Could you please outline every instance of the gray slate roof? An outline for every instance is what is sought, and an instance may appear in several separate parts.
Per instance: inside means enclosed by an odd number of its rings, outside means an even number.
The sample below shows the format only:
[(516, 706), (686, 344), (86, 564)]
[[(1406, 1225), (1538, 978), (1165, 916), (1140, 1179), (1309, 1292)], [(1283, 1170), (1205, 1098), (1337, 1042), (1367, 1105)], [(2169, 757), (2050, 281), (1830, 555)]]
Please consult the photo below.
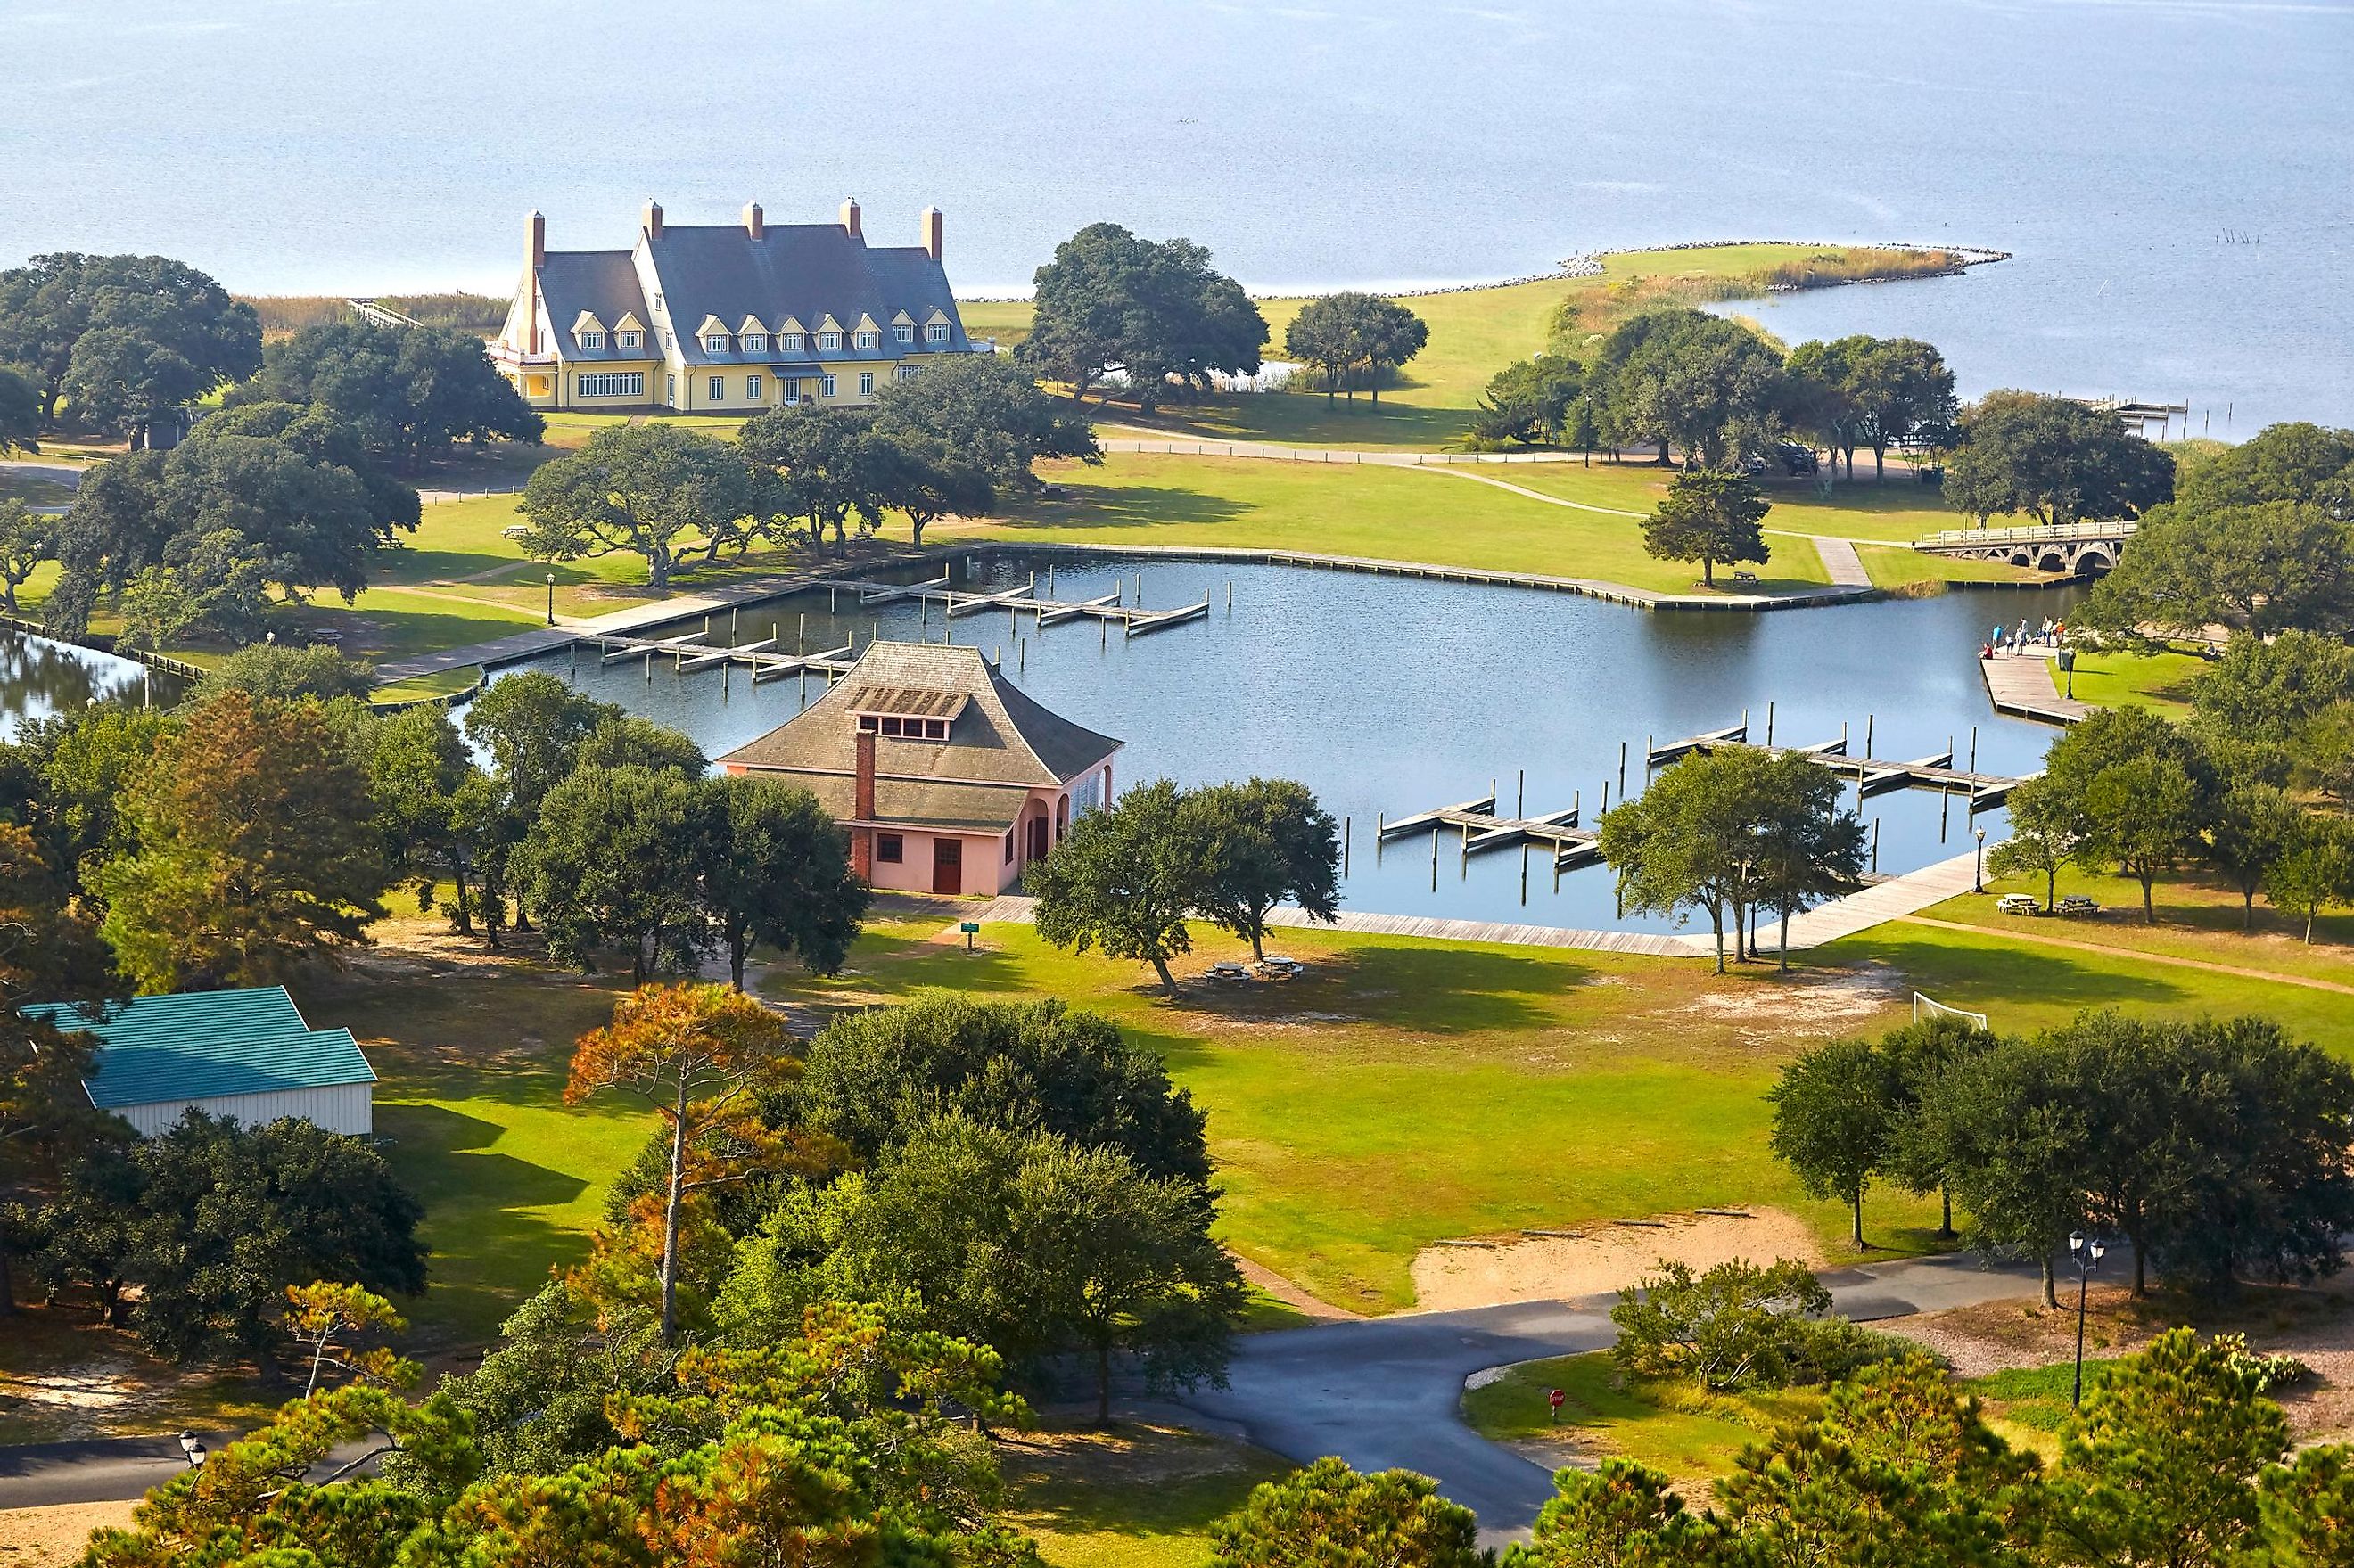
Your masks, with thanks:
[(93, 1105), (105, 1110), (163, 1102), (376, 1082), (376, 1077), (348, 1029), (312, 1030), (282, 986), (136, 998), (121, 1005), (41, 1003), (22, 1008), (25, 1016), (48, 1021), (63, 1032), (90, 1033), (101, 1041), (94, 1075), (84, 1082)]
[[(564, 359), (584, 361), (612, 360), (643, 361), (661, 357), (658, 329), (642, 294), (631, 251), (548, 252), (537, 275), (548, 321)], [(597, 316), (607, 328), (606, 346), (600, 350), (580, 350), (571, 330), (574, 323), (584, 309)], [(626, 351), (617, 349), (614, 330), (624, 315), (634, 312), (647, 334), (641, 348)]]
[(851, 815), (846, 792), (838, 805), (822, 781), (831, 775), (847, 783), (855, 776), (856, 712), (872, 711), (884, 694), (924, 690), (968, 696), (943, 741), (876, 736), (877, 815), (891, 820), (1011, 825), (1029, 788), (1055, 789), (1108, 758), (1123, 744), (1064, 718), (1033, 701), (972, 647), (877, 642), (819, 700), (785, 725), (718, 759), (724, 765), (792, 774), (837, 816)]
[[(741, 225), (684, 225), (665, 222), (660, 237), (647, 242), (667, 322), (686, 364), (811, 366), (818, 357), (813, 340), (805, 354), (705, 354), (695, 331), (706, 317), (717, 317), (732, 333), (748, 313), (772, 329), (791, 316), (813, 337), (829, 314), (844, 334), (843, 349), (823, 351), (823, 359), (889, 363), (914, 352), (960, 352), (971, 347), (942, 266), (920, 247), (874, 247), (853, 238), (838, 224), (767, 224), (758, 241)], [(610, 327), (625, 310), (634, 310), (653, 334), (663, 330), (643, 300), (630, 252), (547, 252), (539, 274), (551, 323), (566, 358), (658, 357), (659, 338), (652, 339), (647, 355), (578, 351), (569, 331), (580, 309), (589, 309)], [(937, 310), (950, 323), (950, 340), (944, 345), (925, 343), (922, 328)], [(858, 352), (853, 339), (861, 315), (871, 317), (880, 334), (878, 348)], [(901, 345), (892, 336), (893, 317), (903, 310), (916, 323), (916, 343)]]

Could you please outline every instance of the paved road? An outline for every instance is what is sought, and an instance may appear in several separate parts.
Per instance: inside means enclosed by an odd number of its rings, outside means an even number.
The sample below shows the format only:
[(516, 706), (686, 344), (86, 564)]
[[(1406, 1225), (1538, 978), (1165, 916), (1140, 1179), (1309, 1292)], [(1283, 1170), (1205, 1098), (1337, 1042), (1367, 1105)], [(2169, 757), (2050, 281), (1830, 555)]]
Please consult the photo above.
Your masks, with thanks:
[[(186, 1459), (175, 1436), (111, 1438), (0, 1447), (0, 1509), (33, 1508), (62, 1504), (136, 1499), (186, 1468)], [(204, 1434), (207, 1444), (216, 1449), (231, 1439), (231, 1433)]]
[[(1606, 1349), (1614, 1337), (1606, 1314), (1615, 1298), (1601, 1298), (1392, 1317), (1251, 1336), (1242, 1340), (1230, 1371), (1230, 1389), (1201, 1391), (1183, 1402), (1199, 1414), (1246, 1430), (1252, 1441), (1301, 1463), (1335, 1454), (1361, 1470), (1402, 1467), (1437, 1478), (1445, 1495), (1476, 1510), (1486, 1544), (1521, 1538), (1553, 1489), (1545, 1468), (1477, 1435), (1458, 1418), (1461, 1384), (1471, 1372), (1500, 1364)], [(1988, 1267), (1968, 1258), (1935, 1258), (1827, 1272), (1822, 1276), (1841, 1314), (1864, 1321), (2031, 1294), (2038, 1278), (2032, 1267)]]

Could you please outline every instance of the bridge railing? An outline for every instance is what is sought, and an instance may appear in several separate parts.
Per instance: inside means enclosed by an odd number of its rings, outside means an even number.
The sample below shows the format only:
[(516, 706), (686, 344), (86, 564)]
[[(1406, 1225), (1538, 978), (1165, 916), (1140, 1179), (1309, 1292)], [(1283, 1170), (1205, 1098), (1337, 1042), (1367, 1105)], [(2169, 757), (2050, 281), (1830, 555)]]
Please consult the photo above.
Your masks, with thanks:
[(2137, 522), (2105, 522), (2052, 525), (2031, 525), (1999, 528), (1942, 530), (1927, 535), (1916, 542), (1917, 547), (1990, 546), (2010, 544), (2070, 543), (2084, 541), (2124, 541), (2138, 531)]

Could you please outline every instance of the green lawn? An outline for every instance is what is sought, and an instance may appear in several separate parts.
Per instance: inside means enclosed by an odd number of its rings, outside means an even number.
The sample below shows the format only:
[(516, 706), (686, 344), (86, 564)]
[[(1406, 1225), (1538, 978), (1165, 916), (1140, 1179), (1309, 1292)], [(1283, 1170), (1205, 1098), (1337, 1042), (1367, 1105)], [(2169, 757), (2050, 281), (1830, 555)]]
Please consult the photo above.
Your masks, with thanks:
[[(1309, 976), (1277, 991), (1190, 989), (1179, 1002), (1161, 1001), (1137, 966), (1048, 949), (1027, 926), (990, 926), (978, 955), (925, 941), (926, 923), (896, 922), (870, 932), (839, 980), (790, 982), (790, 995), (844, 1007), (903, 997), (926, 985), (1061, 997), (1104, 1012), (1163, 1054), (1174, 1077), (1205, 1107), (1225, 1196), (1221, 1233), (1234, 1248), (1337, 1305), (1385, 1311), (1412, 1304), (1411, 1260), (1433, 1241), (1714, 1206), (1778, 1205), (1808, 1219), (1835, 1257), (1845, 1245), (1841, 1212), (1808, 1200), (1766, 1150), (1766, 1089), (1789, 1055), (1834, 1033), (1874, 1033), (1903, 1020), (1914, 986), (1954, 1004), (1988, 1011), (2006, 1031), (2062, 1022), (2082, 1006), (2121, 1005), (2186, 1013), (2262, 1011), (2338, 1052), (2354, 1053), (2354, 1011), (2342, 994), (2152, 963), (2134, 955), (2041, 948), (1999, 934), (1894, 924), (1809, 955), (1790, 989), (1764, 969), (1719, 979), (1694, 962), (1335, 933), (1285, 932), (1285, 947), (1310, 965)], [(1931, 1246), (1932, 1205), (1875, 1188), (1864, 1216), (1873, 1243), (1896, 1251)], [(1194, 969), (1237, 949), (1198, 932)]]
[(60, 507), (69, 505), (75, 493), (74, 488), (42, 473), (0, 465), (0, 501), (19, 500), (33, 507)]
[[(1556, 1441), (1574, 1446), (1581, 1457), (1623, 1456), (1663, 1472), (1689, 1490), (1731, 1472), (1741, 1450), (1766, 1438), (1777, 1423), (1805, 1418), (1821, 1409), (1820, 1394), (1803, 1389), (1714, 1395), (1673, 1381), (1621, 1381), (1606, 1351), (1521, 1363), (1505, 1370), (1500, 1378), (1463, 1395), (1466, 1422), (1484, 1436), (1503, 1442)], [(1545, 1396), (1554, 1387), (1565, 1395), (1557, 1421)]]
[[(1367, 397), (1329, 403), (1322, 395), (1288, 393), (1214, 398), (1204, 404), (1167, 408), (1152, 424), (1154, 429), (1212, 439), (1262, 440), (1310, 445), (1436, 449), (1460, 439), (1469, 411), (1495, 370), (1545, 347), (1555, 312), (1565, 299), (1577, 298), (1587, 330), (1606, 330), (1628, 313), (1665, 304), (1736, 298), (1760, 291), (1752, 280), (1776, 263), (1848, 248), (1762, 244), (1628, 253), (1604, 258), (1601, 275), (1402, 298), (1429, 326), (1428, 344), (1404, 370), (1405, 386), (1384, 391), (1378, 408)], [(1012, 344), (1026, 334), (1033, 313), (1029, 302), (965, 302), (959, 307), (969, 333)], [(1275, 297), (1257, 302), (1270, 328), (1267, 358), (1284, 359), (1283, 334), (1305, 300)], [(1131, 411), (1113, 408), (1104, 417), (1134, 418)]]
[(377, 1073), (376, 1125), (394, 1168), (428, 1210), (421, 1234), (431, 1251), (429, 1287), (421, 1303), (407, 1304), (417, 1348), (438, 1349), (487, 1343), (506, 1317), (557, 1267), (586, 1256), (588, 1232), (600, 1215), (604, 1191), (653, 1128), (652, 1117), (620, 1097), (573, 1108), (560, 1102), (571, 1046), (577, 1034), (610, 1020), (615, 989), (562, 974), (476, 967), (460, 974), (425, 974), (392, 982), (351, 979), (302, 991), (300, 1001), (314, 1026), (352, 1028)]
[[(1657, 561), (1643, 552), (1640, 520), (1558, 506), (1445, 470), (1114, 453), (1099, 467), (1050, 464), (1070, 500), (1030, 503), (1004, 517), (955, 528), (955, 535), (1013, 544), (1044, 541), (1094, 545), (1213, 546), (1308, 551), (1597, 578), (1666, 592), (1691, 592), (1700, 576), (1696, 565)], [(1809, 542), (1778, 536), (1769, 541), (1774, 559), (1756, 569), (1764, 590), (1823, 584), (1828, 578)]]
[[(2208, 662), (2194, 653), (2169, 649), (2149, 653), (2078, 650), (2073, 689), (2077, 699), (2102, 706), (2144, 706), (2170, 718), (2188, 715), (2192, 700), (2189, 683), (2210, 668)], [(2052, 662), (2052, 670), (2055, 689), (2063, 689), (2066, 678)]]
[(1130, 1423), (1108, 1433), (1053, 1428), (1003, 1438), (998, 1455), (1009, 1489), (1007, 1522), (1034, 1535), (1051, 1568), (1201, 1568), (1210, 1555), (1210, 1525), (1243, 1504), (1255, 1486), (1289, 1472), (1288, 1462), (1250, 1446), (1178, 1428)]

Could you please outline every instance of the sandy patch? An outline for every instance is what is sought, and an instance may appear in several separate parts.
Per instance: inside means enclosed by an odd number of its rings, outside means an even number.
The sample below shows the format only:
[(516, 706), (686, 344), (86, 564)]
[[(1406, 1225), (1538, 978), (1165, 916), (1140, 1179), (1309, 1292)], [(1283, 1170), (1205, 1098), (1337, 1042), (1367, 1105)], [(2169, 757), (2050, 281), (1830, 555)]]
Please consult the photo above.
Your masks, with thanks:
[(37, 1424), (44, 1439), (65, 1440), (105, 1436), (114, 1429), (113, 1423), (138, 1409), (154, 1395), (154, 1382), (124, 1357), (101, 1354), (69, 1369), (0, 1374), (0, 1409), (16, 1420)]
[(61, 1568), (80, 1557), (90, 1533), (101, 1528), (128, 1526), (135, 1501), (69, 1504), (21, 1510), (0, 1510), (0, 1568)]
[(1871, 963), (1850, 970), (1792, 974), (1769, 986), (1751, 985), (1704, 991), (1678, 1011), (1681, 1014), (1739, 1027), (1745, 1036), (1815, 1035), (1842, 1033), (1903, 1001), (1908, 992), (1903, 979), (1887, 966)]
[(1530, 1236), (1492, 1245), (1439, 1245), (1421, 1250), (1411, 1267), (1418, 1310), (1431, 1311), (1585, 1296), (1629, 1287), (1664, 1258), (1702, 1269), (1735, 1257), (1762, 1263), (1787, 1256), (1821, 1266), (1827, 1260), (1812, 1227), (1785, 1212), (1760, 1207), (1733, 1214), (1668, 1214), (1630, 1224), (1601, 1223), (1583, 1226), (1575, 1236)]

